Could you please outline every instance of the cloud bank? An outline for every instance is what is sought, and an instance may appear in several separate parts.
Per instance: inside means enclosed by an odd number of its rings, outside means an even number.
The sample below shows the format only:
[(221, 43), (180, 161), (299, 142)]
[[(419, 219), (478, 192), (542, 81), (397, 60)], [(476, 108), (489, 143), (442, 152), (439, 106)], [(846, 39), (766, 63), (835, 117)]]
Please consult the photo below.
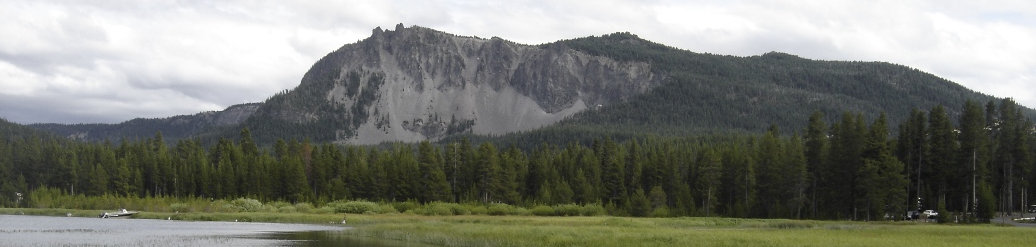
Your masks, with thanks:
[(19, 123), (51, 122), (66, 123), (102, 122), (115, 123), (138, 117), (154, 118), (222, 109), (233, 104), (261, 101), (279, 91), (294, 88), (312, 63), (340, 46), (366, 38), (374, 27), (392, 28), (396, 23), (418, 25), (466, 36), (499, 37), (527, 44), (538, 44), (563, 39), (628, 31), (653, 41), (696, 52), (748, 56), (777, 51), (826, 60), (886, 61), (917, 68), (998, 97), (1012, 97), (1028, 107), (1036, 106), (1036, 90), (1029, 89), (1036, 77), (1036, 12), (1036, 5), (1023, 1), (970, 2), (962, 1), (547, 1), (253, 1), (47, 1), (13, 0), (0, 5), (0, 80), (0, 116)]

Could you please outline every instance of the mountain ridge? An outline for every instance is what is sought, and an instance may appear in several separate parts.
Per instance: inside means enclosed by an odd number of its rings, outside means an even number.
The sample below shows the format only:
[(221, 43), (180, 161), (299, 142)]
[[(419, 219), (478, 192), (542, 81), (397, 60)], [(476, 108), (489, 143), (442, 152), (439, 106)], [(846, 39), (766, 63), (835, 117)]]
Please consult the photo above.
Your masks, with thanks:
[[(565, 40), (537, 45), (524, 45), (494, 37), (489, 39), (461, 36), (423, 27), (398, 25), (392, 30), (375, 28), (368, 38), (339, 47), (316, 62), (295, 87), (254, 105), (255, 111), (235, 124), (194, 128), (170, 134), (161, 126), (147, 130), (111, 131), (107, 139), (149, 136), (161, 130), (167, 139), (232, 137), (243, 127), (251, 128), (259, 143), (270, 143), (276, 139), (301, 139), (348, 144), (376, 144), (381, 142), (435, 140), (463, 134), (496, 136), (518, 133), (533, 133), (542, 128), (596, 130), (612, 133), (658, 133), (687, 134), (723, 132), (761, 132), (772, 124), (793, 131), (803, 128), (810, 113), (821, 110), (831, 120), (847, 110), (873, 117), (884, 111), (892, 122), (900, 122), (915, 108), (926, 110), (937, 105), (946, 106), (952, 116), (958, 114), (965, 100), (990, 101), (996, 99), (917, 69), (885, 62), (819, 61), (779, 52), (743, 57), (692, 52), (645, 40), (627, 31)], [(91, 126), (32, 125), (67, 136)]]
[(194, 137), (200, 133), (217, 128), (238, 125), (253, 114), (261, 103), (245, 103), (230, 106), (220, 111), (209, 111), (186, 115), (180, 115), (162, 118), (137, 118), (114, 124), (60, 124), (46, 123), (30, 124), (26, 126), (52, 133), (75, 140), (94, 142), (108, 140), (115, 140), (123, 138), (143, 138), (152, 136), (160, 131), (167, 139), (174, 140)]

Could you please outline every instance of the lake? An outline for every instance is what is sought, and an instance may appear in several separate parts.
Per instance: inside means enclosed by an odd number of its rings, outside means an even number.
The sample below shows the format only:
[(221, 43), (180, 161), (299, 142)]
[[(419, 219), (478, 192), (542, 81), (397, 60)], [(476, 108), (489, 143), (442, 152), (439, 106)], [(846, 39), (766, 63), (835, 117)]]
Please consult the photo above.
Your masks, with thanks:
[[(347, 227), (324, 225), (232, 222), (203, 222), (138, 219), (109, 219), (74, 217), (28, 216), (20, 215), (0, 215), (0, 245), (5, 246), (323, 246), (354, 246), (363, 245), (362, 240), (352, 240), (328, 236), (339, 236)], [(328, 243), (327, 239), (333, 239), (334, 243)]]

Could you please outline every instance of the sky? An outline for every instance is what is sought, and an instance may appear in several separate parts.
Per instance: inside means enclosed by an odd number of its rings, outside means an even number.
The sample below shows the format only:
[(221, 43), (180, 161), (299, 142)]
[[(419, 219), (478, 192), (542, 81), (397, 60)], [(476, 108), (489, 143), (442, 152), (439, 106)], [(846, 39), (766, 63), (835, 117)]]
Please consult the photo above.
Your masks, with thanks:
[(369, 37), (373, 28), (393, 29), (397, 23), (427, 27), (463, 36), (498, 37), (524, 44), (541, 44), (558, 40), (628, 31), (645, 39), (694, 52), (747, 56), (777, 51), (819, 60), (884, 61), (919, 69), (995, 97), (1010, 97), (1027, 107), (1036, 107), (1036, 4), (1030, 0), (965, 1), (945, 0), (842, 1), (834, 0), (754, 1), (705, 0), (699, 1), (646, 0), (642, 1), (584, 0), (442, 1), (429, 0), (407, 1), (250, 1), (98, 0), (94, 1), (0, 0), (0, 117), (19, 123), (116, 123), (139, 117), (155, 118), (217, 110), (236, 104), (262, 101), (282, 90), (295, 88), (312, 63), (337, 48)]

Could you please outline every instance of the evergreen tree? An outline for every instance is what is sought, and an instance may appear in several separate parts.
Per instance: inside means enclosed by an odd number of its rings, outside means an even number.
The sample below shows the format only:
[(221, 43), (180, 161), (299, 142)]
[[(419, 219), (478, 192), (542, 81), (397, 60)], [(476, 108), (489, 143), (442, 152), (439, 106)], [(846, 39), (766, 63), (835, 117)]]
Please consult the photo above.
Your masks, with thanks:
[(718, 191), (721, 184), (721, 180), (723, 168), (721, 157), (712, 149), (706, 149), (702, 156), (700, 175), (698, 179), (699, 186), (703, 188), (702, 195), (702, 207), (705, 211), (705, 216), (707, 217), (711, 216), (712, 210), (718, 202), (714, 200), (715, 195)]
[(793, 135), (784, 145), (784, 169), (781, 170), (783, 183), (781, 184), (786, 187), (784, 193), (788, 198), (785, 207), (788, 211), (786, 217), (802, 218), (804, 208), (808, 200), (806, 192), (809, 186), (809, 178), (803, 140), (797, 135)]
[[(103, 166), (104, 165), (98, 164), (94, 165), (89, 176), (90, 180), (90, 185), (85, 193), (88, 195), (101, 195), (106, 193), (109, 189), (109, 184), (110, 180), (108, 174), (108, 173)], [(26, 191), (22, 189), (21, 191)], [(22, 192), (23, 194), (27, 192)]]
[(494, 168), (495, 173), (492, 176), (491, 193), (497, 201), (512, 204), (516, 203), (521, 199), (518, 190), (518, 181), (519, 171), (522, 166), (523, 158), (517, 149), (513, 147), (499, 155), (499, 168)]
[(810, 197), (811, 217), (816, 219), (818, 207), (817, 196), (819, 190), (818, 183), (823, 177), (822, 172), (827, 160), (827, 127), (823, 120), (823, 113), (816, 111), (811, 115), (805, 137), (806, 144), (805, 149), (805, 155), (809, 177), (809, 181), (811, 184), (809, 188)]
[(722, 188), (724, 188), (722, 196), (725, 199), (721, 201), (726, 205), (725, 214), (732, 217), (747, 217), (750, 212), (750, 208), (755, 202), (756, 190), (756, 182), (755, 165), (751, 156), (743, 155), (745, 152), (736, 145), (726, 148), (723, 157)]
[(618, 155), (618, 146), (609, 138), (604, 141), (603, 145), (600, 145), (598, 153), (599, 160), (604, 173), (602, 178), (604, 194), (604, 198), (606, 202), (622, 205), (626, 198), (625, 184), (623, 175), (624, 167), (616, 158)]
[(785, 190), (789, 188), (782, 183), (786, 182), (782, 176), (783, 170), (788, 169), (782, 165), (783, 158), (782, 155), (783, 151), (778, 140), (778, 134), (775, 126), (771, 126), (770, 130), (760, 139), (755, 152), (756, 156), (757, 174), (757, 196), (760, 203), (757, 213), (761, 216), (766, 217), (787, 217), (781, 213), (786, 210), (783, 206), (784, 202), (789, 198)]
[(496, 175), (501, 174), (497, 150), (491, 143), (485, 143), (480, 145), (477, 165), (477, 177), (478, 197), (481, 202), (486, 203), (497, 200), (492, 193), (492, 189), (499, 180), (500, 179), (493, 176)]
[(574, 176), (571, 180), (572, 189), (574, 194), (574, 198), (575, 202), (580, 203), (587, 203), (600, 202), (594, 195), (592, 186), (589, 182), (584, 173), (582, 169), (577, 169)]
[(644, 189), (645, 188), (640, 181), (643, 174), (643, 154), (639, 142), (636, 140), (630, 140), (628, 145), (629, 147), (626, 153), (626, 158), (624, 164), (624, 174), (625, 191), (632, 191), (638, 188)]
[(572, 203), (575, 192), (567, 181), (556, 181), (557, 186), (552, 187), (550, 188), (554, 188), (550, 194), (550, 201), (546, 201), (543, 203), (553, 202), (551, 203), (562, 204)]
[(638, 217), (642, 217), (647, 216), (651, 209), (651, 203), (647, 197), (642, 189), (637, 189), (630, 198), (631, 202), (630, 209), (629, 213), (634, 216)]
[(898, 160), (905, 162), (905, 173), (911, 181), (907, 190), (910, 197), (906, 203), (908, 207), (913, 210), (921, 210), (923, 194), (922, 188), (922, 173), (925, 167), (925, 155), (928, 149), (927, 134), (927, 118), (924, 113), (916, 109), (911, 112), (911, 116), (906, 122), (901, 124), (900, 128), (897, 149), (898, 147)]
[(854, 115), (850, 113), (845, 113), (840, 121), (831, 127), (832, 135), (830, 142), (830, 165), (825, 167), (823, 185), (819, 186), (826, 189), (824, 201), (828, 209), (828, 217), (837, 218), (844, 218), (849, 217), (856, 219), (858, 215), (855, 200), (859, 198), (857, 187), (858, 172), (863, 164), (862, 159), (866, 130), (866, 126), (863, 122), (861, 115)]
[(450, 189), (450, 185), (447, 181), (437, 150), (428, 142), (424, 141), (419, 144), (420, 189), (423, 191), (419, 192), (420, 201), (424, 203), (434, 201), (448, 201), (452, 199), (452, 193)]
[(906, 189), (908, 185), (908, 180), (903, 173), (904, 165), (893, 156), (887, 138), (889, 134), (886, 115), (882, 114), (871, 126), (867, 137), (865, 149), (863, 153), (863, 164), (858, 172), (860, 178), (857, 189), (862, 197), (858, 202), (858, 207), (864, 209), (866, 213), (865, 218), (869, 220), (893, 217), (904, 211), (905, 206), (902, 202), (906, 200), (907, 196)]
[(959, 194), (964, 196), (963, 200), (967, 206), (962, 209), (968, 212), (978, 211), (978, 204), (979, 194), (978, 189), (980, 183), (988, 183), (988, 161), (990, 154), (989, 136), (986, 129), (986, 117), (981, 105), (975, 101), (967, 100), (965, 104), (960, 120), (960, 132), (958, 136), (958, 141), (960, 144), (960, 149), (957, 166), (964, 168), (967, 182), (966, 187), (962, 189), (967, 192)]
[[(962, 168), (955, 165), (957, 160), (956, 156), (958, 149), (953, 126), (944, 108), (940, 106), (936, 106), (929, 113), (928, 145), (929, 147), (926, 164), (931, 172), (928, 189), (934, 197), (924, 198), (929, 201), (929, 206), (947, 203), (947, 197), (961, 198), (950, 194), (959, 191), (952, 188), (951, 184), (955, 180), (962, 177)], [(953, 206), (949, 208), (959, 209), (963, 209)], [(949, 202), (951, 203), (956, 202), (956, 200)], [(931, 204), (933, 202), (938, 204)]]

